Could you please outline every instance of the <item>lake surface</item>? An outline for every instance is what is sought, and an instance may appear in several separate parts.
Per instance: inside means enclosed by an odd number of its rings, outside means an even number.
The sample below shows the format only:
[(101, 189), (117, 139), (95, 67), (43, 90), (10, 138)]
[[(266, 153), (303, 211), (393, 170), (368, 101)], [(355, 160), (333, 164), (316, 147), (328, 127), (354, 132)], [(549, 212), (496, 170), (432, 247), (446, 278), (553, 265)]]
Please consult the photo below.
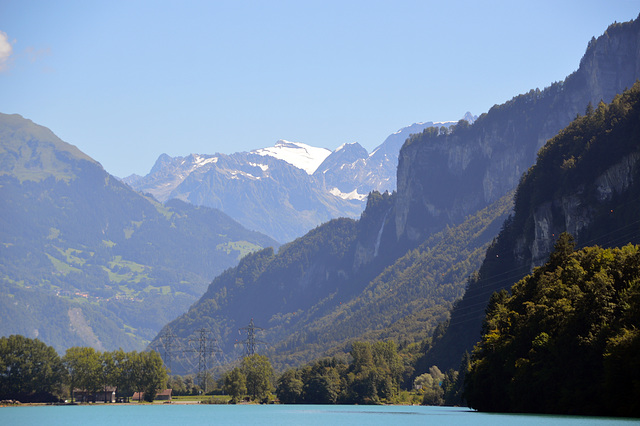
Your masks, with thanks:
[(448, 426), (469, 425), (479, 426), (526, 425), (561, 426), (599, 426), (640, 424), (640, 419), (627, 419), (562, 416), (492, 414), (476, 412), (465, 408), (443, 407), (399, 406), (265, 405), (188, 405), (166, 404), (162, 405), (116, 405), (9, 407), (0, 408), (0, 425), (62, 425), (66, 426), (81, 425), (170, 425), (174, 426), (186, 424), (209, 425), (329, 425), (333, 426), (348, 425), (426, 425)]

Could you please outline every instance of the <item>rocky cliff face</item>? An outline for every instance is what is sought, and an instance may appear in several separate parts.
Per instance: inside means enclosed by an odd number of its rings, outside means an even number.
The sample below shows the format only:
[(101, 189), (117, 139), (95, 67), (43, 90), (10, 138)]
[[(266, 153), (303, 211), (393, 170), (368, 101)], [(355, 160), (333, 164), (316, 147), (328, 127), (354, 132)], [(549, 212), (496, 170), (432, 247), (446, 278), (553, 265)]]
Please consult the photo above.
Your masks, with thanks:
[[(352, 165), (352, 170), (356, 172), (361, 182), (360, 188), (360, 192), (369, 192), (372, 190), (376, 190), (380, 192), (396, 190), (397, 181), (396, 183), (398, 159), (401, 148), (406, 140), (412, 135), (417, 134), (430, 127), (447, 128), (456, 123), (455, 121), (448, 121), (444, 122), (425, 122), (415, 123), (411, 125), (400, 129), (387, 137), (381, 145), (375, 148), (369, 156), (361, 161)], [(467, 111), (463, 119), (471, 123), (478, 118)]]
[[(516, 244), (515, 256), (530, 269), (542, 265), (546, 262), (558, 235), (563, 232), (568, 232), (577, 238), (582, 237), (583, 231), (592, 225), (596, 216), (601, 216), (603, 207), (609, 205), (612, 199), (625, 193), (638, 175), (638, 169), (640, 158), (640, 152), (635, 152), (625, 156), (617, 163), (598, 176), (593, 182), (576, 189), (575, 193), (558, 197), (550, 202), (546, 202), (536, 208), (533, 215), (533, 223), (534, 231), (532, 241), (527, 241), (526, 235), (521, 236)], [(586, 201), (589, 193), (596, 194), (595, 203)], [(610, 214), (615, 211), (610, 208)]]
[(608, 102), (614, 94), (620, 92), (619, 87), (630, 88), (640, 74), (640, 20), (636, 19), (630, 23), (618, 23), (611, 25), (603, 35), (596, 39), (592, 39), (585, 54), (580, 63), (580, 70), (583, 74), (589, 91), (592, 95), (592, 100)]
[(640, 21), (636, 20), (625, 24), (614, 24), (600, 37), (591, 41), (577, 71), (564, 80), (541, 91), (537, 89), (499, 106), (495, 106), (470, 126), (462, 123), (454, 127), (452, 131), (435, 135), (426, 131), (407, 142), (400, 153), (397, 176), (398, 198), (395, 218), (397, 238), (417, 242), (446, 224), (459, 222), (467, 215), (484, 207), (516, 187), (522, 175), (535, 161), (538, 150), (553, 136), (579, 114), (584, 114), (589, 103), (595, 106), (601, 101), (610, 102), (615, 95), (632, 86), (640, 76)]

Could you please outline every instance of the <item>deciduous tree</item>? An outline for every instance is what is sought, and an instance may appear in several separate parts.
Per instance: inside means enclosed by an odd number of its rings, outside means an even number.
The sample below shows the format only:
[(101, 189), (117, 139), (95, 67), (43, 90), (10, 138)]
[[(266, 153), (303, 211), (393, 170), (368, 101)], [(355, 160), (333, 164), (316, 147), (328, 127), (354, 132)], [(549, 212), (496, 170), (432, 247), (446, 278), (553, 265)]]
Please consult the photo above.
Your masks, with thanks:
[(102, 366), (100, 360), (99, 354), (93, 347), (72, 347), (67, 350), (62, 360), (63, 364), (68, 372), (67, 379), (72, 399), (74, 399), (74, 392), (76, 388), (87, 392), (95, 393), (101, 387)]
[(60, 358), (54, 349), (37, 339), (32, 339), (19, 335), (12, 335), (8, 337), (0, 337), (0, 399), (13, 399), (25, 401), (54, 400), (61, 394), (61, 386), (65, 375), (65, 371)]
[(272, 389), (273, 369), (267, 356), (256, 354), (243, 358), (241, 369), (246, 379), (247, 390), (252, 399), (257, 400), (264, 400)]
[(246, 382), (246, 378), (244, 374), (240, 368), (236, 367), (224, 376), (223, 387), (223, 391), (232, 397), (231, 402), (234, 403), (238, 402), (242, 396), (246, 394), (247, 390)]

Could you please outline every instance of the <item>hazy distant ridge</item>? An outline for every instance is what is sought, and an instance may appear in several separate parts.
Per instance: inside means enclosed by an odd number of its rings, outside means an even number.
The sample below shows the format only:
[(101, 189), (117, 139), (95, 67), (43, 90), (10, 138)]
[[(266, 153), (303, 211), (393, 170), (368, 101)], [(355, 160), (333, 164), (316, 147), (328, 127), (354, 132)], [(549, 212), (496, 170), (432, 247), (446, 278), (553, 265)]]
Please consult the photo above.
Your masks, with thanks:
[[(356, 142), (344, 144), (333, 151), (296, 142), (281, 140), (271, 147), (230, 154), (194, 154), (184, 157), (171, 157), (162, 153), (147, 176), (132, 175), (122, 180), (137, 190), (151, 195), (162, 202), (175, 198), (195, 204), (220, 209), (247, 227), (269, 235), (281, 242), (291, 241), (324, 222), (339, 217), (357, 218), (364, 208), (366, 196), (372, 190), (382, 191), (395, 191), (396, 169), (400, 147), (409, 136), (433, 125), (448, 127), (455, 122), (426, 122), (413, 124), (392, 134), (370, 154)], [(464, 118), (472, 122), (474, 117), (468, 112)]]

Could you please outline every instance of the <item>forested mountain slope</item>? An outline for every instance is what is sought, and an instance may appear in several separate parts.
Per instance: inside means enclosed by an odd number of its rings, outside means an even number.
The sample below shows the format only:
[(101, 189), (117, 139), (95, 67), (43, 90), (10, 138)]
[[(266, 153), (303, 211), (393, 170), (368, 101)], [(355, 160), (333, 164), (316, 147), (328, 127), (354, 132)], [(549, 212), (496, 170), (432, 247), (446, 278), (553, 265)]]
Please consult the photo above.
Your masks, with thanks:
[(629, 244), (619, 248), (588, 247), (575, 251), (571, 235), (563, 232), (558, 239), (548, 262), (515, 284), (511, 289), (511, 295), (504, 291), (494, 294), (487, 308), (487, 316), (483, 324), (483, 337), (474, 353), (470, 370), (466, 376), (465, 394), (470, 407), (483, 411), (639, 417), (640, 373), (637, 367), (640, 342), (640, 246)]
[(165, 205), (135, 192), (104, 171), (100, 165), (73, 146), (62, 141), (49, 130), (17, 115), (0, 114), (0, 273), (0, 335), (18, 334), (38, 338), (59, 350), (76, 345), (87, 345), (102, 350), (143, 348), (164, 324), (182, 312), (202, 293), (210, 279), (237, 262), (243, 254), (278, 243), (266, 236), (247, 230), (221, 212), (175, 200)]
[(481, 324), (488, 301), (493, 292), (510, 288), (512, 284), (546, 261), (558, 236), (564, 231), (574, 235), (578, 247), (597, 245), (611, 247), (640, 243), (640, 86), (637, 82), (630, 90), (617, 97), (608, 105), (602, 103), (574, 121), (540, 150), (536, 164), (526, 173), (517, 189), (514, 213), (489, 249), (477, 277), (469, 281), (469, 287), (462, 300), (453, 311), (447, 332), (427, 356), (427, 365), (437, 364), (442, 368), (456, 367), (464, 351), (470, 351), (480, 337)]
[(171, 340), (177, 353), (172, 363), (174, 371), (185, 371), (197, 364), (194, 353), (181, 354), (179, 348), (188, 349), (203, 328), (211, 332), (228, 360), (239, 356), (243, 348), (237, 343), (245, 338), (237, 332), (251, 320), (266, 330), (259, 337), (269, 346), (261, 348), (278, 368), (297, 365), (326, 354), (343, 352), (351, 340), (359, 338), (393, 338), (406, 343), (420, 341), (445, 317), (453, 302), (463, 294), (466, 277), (479, 267), (483, 253), (511, 209), (511, 196), (507, 196), (473, 216), (459, 226), (434, 235), (419, 247), (394, 260), (393, 253), (375, 252), (376, 262), (360, 263), (360, 251), (370, 242), (374, 248), (386, 217), (396, 195), (372, 193), (369, 197), (367, 208), (359, 221), (336, 219), (313, 230), (303, 237), (281, 247), (278, 253), (268, 249), (246, 256), (237, 267), (227, 270), (213, 281), (202, 298), (183, 315), (167, 325), (151, 344), (162, 352), (167, 339)]

